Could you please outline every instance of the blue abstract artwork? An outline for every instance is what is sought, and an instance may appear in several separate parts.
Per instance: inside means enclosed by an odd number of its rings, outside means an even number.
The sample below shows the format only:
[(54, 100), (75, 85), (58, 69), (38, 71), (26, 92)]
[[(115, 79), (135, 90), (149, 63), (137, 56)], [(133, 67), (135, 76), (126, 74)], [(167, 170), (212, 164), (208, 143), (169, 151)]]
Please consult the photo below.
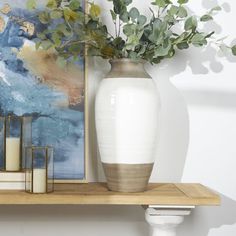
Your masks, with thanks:
[[(32, 130), (32, 144), (40, 146), (49, 145), (54, 147), (54, 157), (55, 179), (62, 180), (80, 180), (85, 179), (85, 108), (84, 104), (85, 84), (85, 72), (84, 59), (77, 65), (72, 65), (65, 69), (58, 66), (54, 55), (50, 52), (36, 49), (33, 41), (35, 32), (37, 28), (42, 27), (32, 13), (26, 9), (24, 1), (8, 0), (0, 1), (0, 115), (9, 115), (13, 114), (18, 116), (29, 115), (33, 117)], [(17, 24), (14, 20), (15, 18), (24, 20), (22, 25)]]

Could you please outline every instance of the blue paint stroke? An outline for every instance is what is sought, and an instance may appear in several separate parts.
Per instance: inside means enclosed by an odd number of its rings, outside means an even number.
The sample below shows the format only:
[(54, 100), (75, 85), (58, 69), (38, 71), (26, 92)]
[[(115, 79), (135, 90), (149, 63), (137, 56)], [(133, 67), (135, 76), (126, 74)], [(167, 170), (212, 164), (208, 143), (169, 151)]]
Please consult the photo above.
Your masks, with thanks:
[[(25, 40), (32, 39), (27, 34), (23, 33), (19, 26), (12, 21), (8, 20), (5, 30), (0, 35), (0, 111), (2, 115), (14, 114), (17, 115), (31, 115), (34, 117), (33, 122), (33, 145), (50, 145), (54, 147), (55, 175), (56, 179), (83, 179), (85, 174), (84, 165), (84, 110), (72, 108), (60, 108), (57, 104), (68, 99), (62, 92), (56, 91), (46, 85), (39, 82), (36, 76), (32, 76), (24, 66), (23, 62), (17, 58), (15, 54), (12, 52), (12, 48), (20, 49), (23, 45)], [(36, 25), (36, 27), (41, 27), (38, 23), (27, 10), (21, 9), (15, 9), (10, 13), (15, 16), (23, 17)], [(0, 162), (2, 162), (2, 154)]]

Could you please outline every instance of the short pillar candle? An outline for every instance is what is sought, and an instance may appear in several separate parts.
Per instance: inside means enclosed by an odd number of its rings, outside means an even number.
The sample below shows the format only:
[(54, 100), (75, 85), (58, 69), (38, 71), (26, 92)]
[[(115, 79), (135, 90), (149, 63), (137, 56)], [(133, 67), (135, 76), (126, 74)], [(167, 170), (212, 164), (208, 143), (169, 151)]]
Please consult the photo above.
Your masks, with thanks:
[(36, 147), (32, 146), (34, 147), (26, 147), (25, 150), (26, 161), (25, 166), (26, 166), (25, 175), (25, 188), (26, 192), (33, 193), (48, 193), (53, 191), (54, 167), (53, 169), (53, 148), (51, 147)]

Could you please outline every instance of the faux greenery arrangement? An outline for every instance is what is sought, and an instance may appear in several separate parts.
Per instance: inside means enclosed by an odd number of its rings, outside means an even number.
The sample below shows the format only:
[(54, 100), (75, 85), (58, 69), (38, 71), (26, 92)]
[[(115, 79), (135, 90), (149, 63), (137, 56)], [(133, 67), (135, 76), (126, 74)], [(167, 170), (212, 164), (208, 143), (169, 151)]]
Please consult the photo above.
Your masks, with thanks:
[[(107, 59), (120, 58), (143, 59), (153, 64), (157, 64), (166, 58), (170, 58), (174, 56), (176, 50), (188, 49), (190, 45), (201, 47), (207, 45), (213, 37), (214, 32), (203, 32), (198, 27), (199, 23), (213, 20), (214, 15), (221, 10), (221, 6), (216, 6), (200, 17), (193, 15), (189, 15), (186, 5), (189, 0), (178, 0), (176, 4), (169, 0), (154, 0), (150, 8), (151, 14), (150, 19), (140, 13), (138, 9), (134, 7), (129, 7), (133, 0), (107, 0), (113, 3), (113, 9), (110, 10), (112, 23), (114, 23), (115, 31), (114, 35), (108, 31), (107, 26), (101, 21), (101, 10), (99, 6), (92, 2), (88, 2), (88, 11), (85, 13), (81, 0), (49, 0), (45, 9), (36, 11), (40, 22), (46, 26), (45, 30), (37, 33), (36, 48), (42, 48), (46, 50), (53, 48), (58, 55), (58, 63), (63, 64), (67, 61), (78, 60), (78, 56), (84, 52), (84, 46), (86, 43), (88, 50), (88, 54), (94, 56), (100, 56)], [(236, 55), (236, 46), (230, 47), (224, 44), (222, 39), (214, 41), (219, 45), (232, 51), (233, 55)], [(29, 9), (36, 9), (36, 0), (29, 0), (27, 4)]]

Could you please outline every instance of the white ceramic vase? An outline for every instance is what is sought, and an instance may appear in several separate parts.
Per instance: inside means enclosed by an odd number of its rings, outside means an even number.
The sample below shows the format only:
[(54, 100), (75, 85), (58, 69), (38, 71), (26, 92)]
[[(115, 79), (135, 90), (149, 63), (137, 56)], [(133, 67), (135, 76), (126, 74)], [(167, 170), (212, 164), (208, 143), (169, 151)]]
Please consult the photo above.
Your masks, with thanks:
[(155, 159), (154, 155), (158, 128), (160, 108), (160, 98), (155, 83), (147, 73), (144, 68), (144, 62), (137, 62), (126, 59), (120, 59), (116, 60), (111, 60), (111, 70), (107, 77), (101, 81), (96, 97), (95, 112), (96, 127), (99, 150), (109, 189), (113, 191), (126, 192), (138, 192), (145, 191), (150, 177)]

